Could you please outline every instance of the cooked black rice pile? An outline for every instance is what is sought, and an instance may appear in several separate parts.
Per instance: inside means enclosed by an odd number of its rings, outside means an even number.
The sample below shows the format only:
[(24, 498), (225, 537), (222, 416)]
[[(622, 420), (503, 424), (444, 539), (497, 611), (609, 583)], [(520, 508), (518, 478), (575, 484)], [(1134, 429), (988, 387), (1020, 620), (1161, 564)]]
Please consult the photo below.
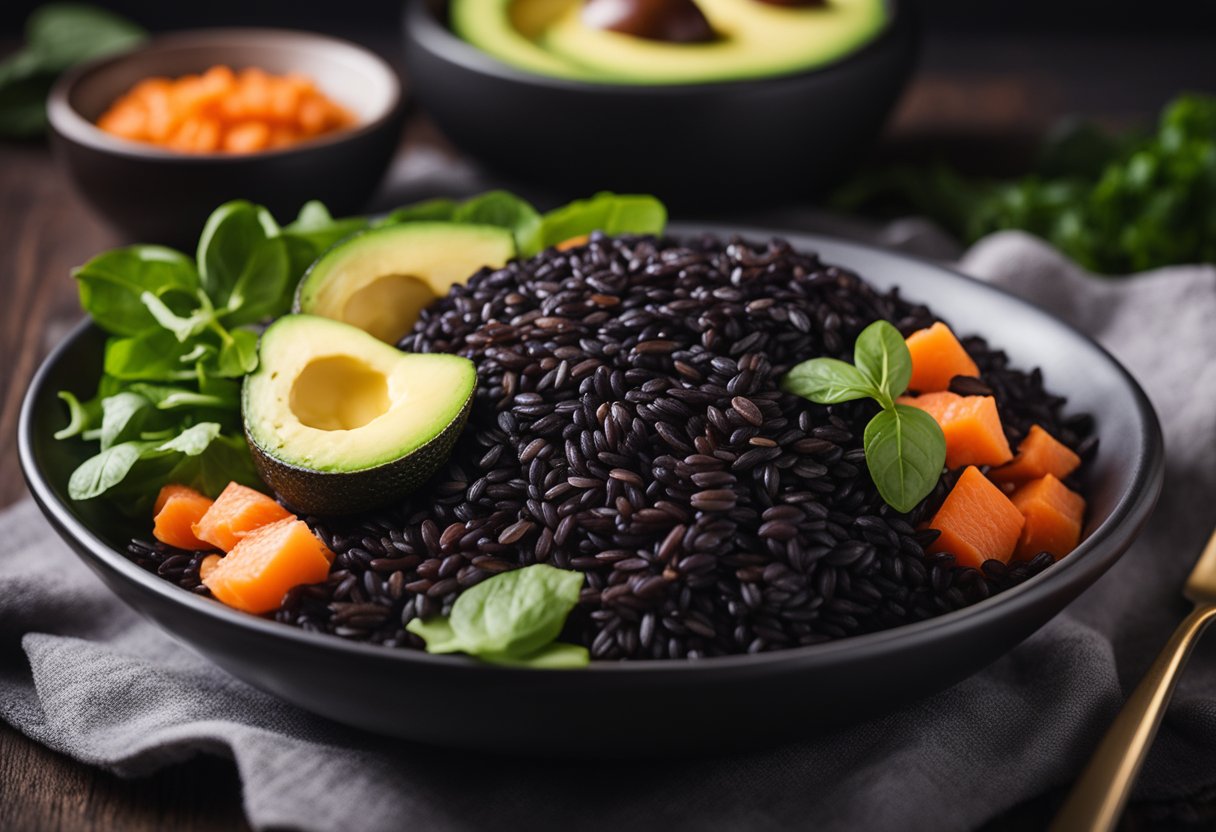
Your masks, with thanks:
[[(337, 556), (328, 583), (292, 590), (275, 618), (287, 624), (392, 646), (423, 647), (403, 626), (411, 619), (448, 612), (461, 591), (496, 573), (539, 561), (585, 573), (584, 592), (562, 638), (586, 644), (596, 659), (690, 658), (782, 649), (878, 630), (956, 610), (1023, 581), (1052, 564), (1050, 554), (1008, 567), (992, 560), (980, 570), (956, 567), (950, 555), (923, 552), (937, 532), (916, 529), (941, 502), (952, 483), (948, 478), (912, 513), (901, 516), (882, 502), (868, 476), (860, 437), (876, 406), (866, 401), (823, 407), (779, 391), (778, 380), (794, 364), (819, 355), (849, 359), (856, 335), (879, 317), (908, 334), (937, 320), (931, 311), (776, 239), (765, 245), (709, 237), (683, 242), (595, 236), (588, 245), (481, 272), (428, 309), (400, 346), (407, 351), (460, 353), (476, 363), (480, 383), (469, 423), (445, 471), (400, 507), (357, 519), (309, 521)], [(1039, 374), (1009, 368), (1006, 355), (973, 336), (964, 344), (983, 372), (981, 381), (957, 380), (958, 393), (993, 393), (1012, 443), (1037, 422), (1087, 457), (1094, 452), (1089, 418), (1062, 419), (1063, 399), (1045, 392)]]

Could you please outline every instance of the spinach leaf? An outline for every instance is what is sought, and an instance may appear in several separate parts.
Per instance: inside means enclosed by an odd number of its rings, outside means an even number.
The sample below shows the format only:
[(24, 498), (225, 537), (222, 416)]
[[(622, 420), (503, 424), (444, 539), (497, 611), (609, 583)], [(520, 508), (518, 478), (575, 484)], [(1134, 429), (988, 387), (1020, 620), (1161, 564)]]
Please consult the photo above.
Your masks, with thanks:
[(437, 198), (397, 208), (375, 224), (377, 227), (423, 221), (452, 221), (459, 203), (455, 200), (444, 198)]
[(115, 335), (136, 335), (159, 324), (143, 299), (146, 294), (161, 301), (175, 301), (179, 310), (185, 304), (192, 308), (197, 301), (199, 277), (192, 262), (179, 252), (160, 246), (137, 245), (113, 250), (97, 256), (72, 272), (78, 284), (81, 305), (100, 327)]
[(213, 422), (202, 422), (185, 430), (158, 446), (157, 450), (179, 452), (189, 456), (197, 456), (203, 453), (221, 433), (221, 426)]
[(610, 235), (625, 233), (659, 235), (665, 229), (667, 218), (666, 208), (657, 198), (647, 195), (620, 195), (608, 192), (602, 192), (589, 199), (575, 201), (543, 215), (537, 250), (522, 253), (529, 254), (597, 230)]
[(488, 662), (541, 667), (572, 667), (586, 665), (588, 658), (585, 648), (552, 643), (560, 632), (569, 613), (577, 603), (583, 580), (581, 573), (562, 570), (542, 564), (536, 564), (496, 575), (463, 592), (453, 606), (451, 615), (448, 619), (411, 620), (406, 629), (426, 640), (428, 653), (464, 652)]
[(880, 402), (886, 408), (891, 408), (895, 399), (906, 390), (912, 374), (912, 363), (910, 353), (904, 339), (897, 329), (886, 321), (879, 320), (866, 327), (856, 339), (854, 350), (854, 360), (856, 367), (866, 377)]
[(476, 224), (497, 226), (511, 231), (515, 240), (517, 250), (521, 253), (531, 254), (539, 251), (539, 238), (542, 221), (541, 216), (531, 204), (505, 191), (498, 190), (486, 193), (468, 200), (454, 208), (451, 221), (466, 224)]
[(96, 399), (86, 403), (81, 403), (75, 395), (68, 391), (59, 391), (58, 396), (69, 408), (69, 424), (62, 429), (53, 434), (55, 439), (62, 440), (82, 434), (100, 420), (100, 402)]
[(800, 363), (790, 370), (781, 380), (781, 388), (787, 392), (823, 404), (833, 404), (876, 396), (877, 390), (872, 383), (860, 370), (846, 362), (831, 358), (817, 358)]
[(294, 285), (311, 265), (327, 250), (339, 241), (371, 226), (366, 217), (354, 217), (342, 219), (334, 219), (322, 202), (313, 200), (302, 206), (297, 219), (282, 229), (282, 236), (286, 245), (289, 263), (290, 281)]
[(151, 409), (151, 403), (144, 397), (132, 392), (122, 392), (101, 400), (102, 415), (100, 439), (101, 449), (105, 450), (115, 445), (139, 437)]
[(220, 411), (229, 411), (239, 408), (240, 384), (228, 379), (212, 379), (207, 376), (209, 392), (196, 391), (188, 387), (152, 384), (141, 382), (131, 383), (128, 388), (131, 392), (136, 393), (149, 400), (157, 410), (172, 410), (186, 408), (201, 410), (213, 408)]
[(151, 315), (161, 327), (173, 333), (179, 342), (184, 342), (207, 329), (216, 319), (214, 310), (206, 296), (200, 291), (198, 295), (202, 302), (200, 306), (186, 316), (179, 315), (160, 299), (150, 292), (144, 292), (140, 299)]
[(247, 288), (257, 280), (257, 275), (248, 273), (260, 269), (266, 259), (274, 260), (273, 255), (259, 255), (255, 264), (251, 256), (266, 240), (279, 235), (279, 227), (266, 209), (243, 200), (235, 200), (220, 206), (208, 218), (199, 241), (197, 251), (197, 263), (202, 287), (217, 309), (232, 311), (232, 295), (239, 283)]
[(225, 324), (232, 326), (254, 323), (286, 313), (290, 307), (294, 284), (291, 279), (291, 263), (286, 242), (282, 237), (273, 237), (256, 242), (248, 252), (246, 261), (232, 289), (225, 311), (222, 315)]
[(940, 478), (945, 461), (946, 446), (941, 429), (933, 417), (924, 411), (907, 405), (897, 404), (892, 408), (883, 410), (868, 423), (864, 433), (864, 444), (867, 464), (873, 481), (884, 501), (900, 512), (908, 513), (932, 491)]
[(69, 479), (68, 490), (69, 496), (74, 500), (86, 500), (99, 496), (123, 481), (134, 466), (144, 456), (153, 453), (157, 443), (144, 441), (129, 441), (106, 449), (82, 463), (73, 473)]
[(192, 361), (193, 355), (198, 352), (200, 345), (188, 342), (183, 344), (169, 331), (157, 328), (148, 330), (133, 337), (109, 339), (106, 344), (104, 362), (105, 373), (115, 378), (126, 381), (182, 381), (196, 378), (196, 371)]
[[(240, 378), (256, 369), (258, 362), (257, 348), (258, 338), (257, 333), (244, 329), (236, 329), (224, 334), (213, 368), (213, 373), (222, 378)], [(210, 361), (203, 364), (209, 365)]]

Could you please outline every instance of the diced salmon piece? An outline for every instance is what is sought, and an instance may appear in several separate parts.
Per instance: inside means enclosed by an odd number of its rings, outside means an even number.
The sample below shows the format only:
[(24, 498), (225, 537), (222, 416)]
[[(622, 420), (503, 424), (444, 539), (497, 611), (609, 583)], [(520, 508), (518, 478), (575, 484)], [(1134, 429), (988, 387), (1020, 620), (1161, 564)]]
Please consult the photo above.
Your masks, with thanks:
[(229, 606), (255, 614), (262, 614), (278, 609), (286, 592), (297, 585), (322, 583), (328, 576), (332, 554), (302, 520), (286, 518), (262, 527), (241, 539), (231, 551), (210, 569), (203, 581), (216, 599)]
[(231, 482), (220, 495), (212, 506), (192, 529), (196, 537), (224, 551), (231, 551), (242, 537), (265, 525), (294, 516), (270, 497), (256, 490)]
[(1011, 501), (1026, 520), (1015, 553), (1017, 559), (1029, 560), (1045, 550), (1058, 560), (1075, 549), (1080, 539), (1086, 503), (1082, 497), (1068, 488), (1055, 476), (1049, 474), (1022, 486), (1013, 494)]
[(908, 389), (921, 393), (944, 391), (948, 389), (952, 378), (957, 375), (975, 377), (980, 375), (978, 367), (948, 326), (938, 321), (931, 326), (913, 333), (906, 340), (912, 363), (912, 374)]
[(930, 414), (941, 427), (946, 440), (946, 467), (953, 469), (969, 465), (1003, 465), (1013, 458), (999, 415), (994, 398), (990, 396), (960, 396), (950, 392), (936, 392), (913, 397), (901, 397), (897, 402), (919, 408)]
[(204, 550), (214, 548), (194, 534), (194, 527), (213, 505), (213, 501), (202, 494), (184, 485), (170, 484), (161, 489), (154, 506), (155, 515), (153, 533), (156, 539), (175, 548), (190, 550)]
[(965, 470), (928, 526), (939, 531), (940, 535), (929, 548), (929, 552), (948, 552), (954, 555), (959, 565), (979, 568), (985, 560), (994, 559), (1007, 564), (1016, 549), (1025, 521), (1022, 515), (1007, 496), (972, 465)]
[(1050, 475), (1062, 480), (1075, 471), (1082, 462), (1077, 454), (1038, 425), (1034, 425), (1019, 445), (1012, 462), (991, 472), (990, 476), (995, 482), (1018, 485)]

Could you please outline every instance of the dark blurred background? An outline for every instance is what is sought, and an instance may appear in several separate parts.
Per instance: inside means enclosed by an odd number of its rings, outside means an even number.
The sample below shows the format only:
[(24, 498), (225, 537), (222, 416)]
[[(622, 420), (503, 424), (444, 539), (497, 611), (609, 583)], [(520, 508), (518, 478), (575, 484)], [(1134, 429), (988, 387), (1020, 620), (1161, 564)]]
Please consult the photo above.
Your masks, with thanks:
[[(1010, 0), (924, 0), (920, 4), (935, 28), (987, 32), (992, 30), (1055, 33), (1066, 32), (1117, 33), (1175, 33), (1191, 37), (1205, 33), (1216, 49), (1216, 3), (1205, 0)], [(239, 23), (278, 25), (291, 19), (297, 25), (355, 34), (361, 31), (382, 31), (399, 23), (400, 0), (347, 0), (340, 4), (341, 13), (335, 13), (335, 3), (322, 0), (215, 0), (202, 4), (141, 0), (120, 0), (99, 4), (131, 17), (153, 30), (190, 26)], [(35, 0), (7, 0), (0, 11), (0, 23), (7, 34), (18, 30), (27, 13), (38, 4)]]

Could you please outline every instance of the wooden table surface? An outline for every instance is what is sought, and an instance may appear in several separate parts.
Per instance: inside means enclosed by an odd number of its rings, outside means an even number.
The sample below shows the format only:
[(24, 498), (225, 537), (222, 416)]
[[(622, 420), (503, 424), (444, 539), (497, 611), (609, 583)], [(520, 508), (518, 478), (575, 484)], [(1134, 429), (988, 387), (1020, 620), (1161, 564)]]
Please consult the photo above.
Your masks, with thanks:
[[(1112, 125), (1149, 121), (1173, 93), (1188, 88), (1216, 92), (1216, 52), (1207, 36), (1146, 40), (930, 33), (920, 71), (876, 152), (882, 157), (910, 160), (944, 157), (972, 170), (999, 174), (1015, 170), (1029, 158), (1035, 136), (1064, 113), (1081, 113)], [(122, 242), (77, 197), (43, 144), (0, 144), (0, 472), (0, 507), (19, 500), (26, 493), (18, 472), (14, 438), (23, 390), (38, 363), (80, 315), (69, 270), (97, 252)], [(203, 757), (140, 780), (124, 780), (40, 747), (0, 721), (0, 830), (85, 829), (158, 830), (226, 830), (246, 828), (241, 809), (239, 782), (230, 761)], [(1048, 795), (1021, 807), (990, 825), (992, 830), (1034, 829), (1042, 826), (1059, 796)], [(1175, 829), (1194, 807), (1139, 806), (1127, 823), (1135, 829)], [(401, 148), (406, 156), (422, 147), (446, 147), (424, 117), (412, 117)], [(5, 653), (3, 661), (21, 661), (21, 657)]]

